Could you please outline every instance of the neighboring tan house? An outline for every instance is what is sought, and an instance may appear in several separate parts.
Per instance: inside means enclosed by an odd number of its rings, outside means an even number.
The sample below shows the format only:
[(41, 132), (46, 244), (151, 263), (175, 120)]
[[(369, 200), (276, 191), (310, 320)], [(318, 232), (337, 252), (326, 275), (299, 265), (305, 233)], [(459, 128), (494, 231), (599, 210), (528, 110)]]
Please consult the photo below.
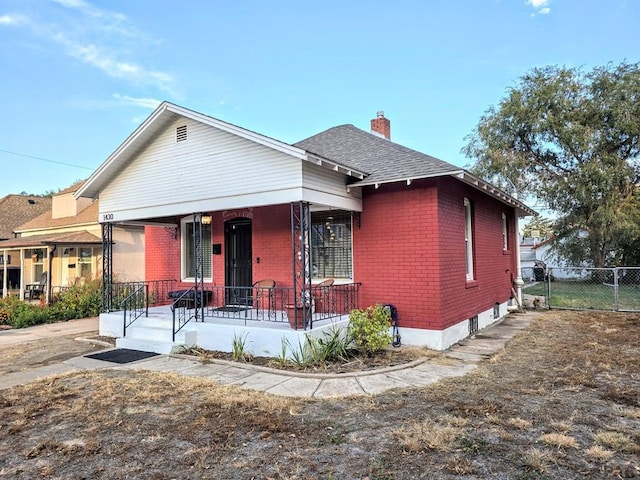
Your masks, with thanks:
[[(15, 228), (18, 237), (0, 242), (0, 250), (11, 248), (18, 252), (17, 259), (21, 263), (22, 273), (20, 281), (20, 298), (30, 300), (37, 298), (48, 302), (53, 294), (62, 289), (88, 279), (98, 278), (102, 276), (102, 258), (103, 244), (100, 225), (98, 221), (98, 202), (84, 198), (75, 199), (74, 194), (83, 182), (78, 183), (53, 195), (50, 208), (46, 212)], [(123, 268), (122, 272), (116, 272), (129, 281), (144, 280), (144, 226), (120, 226), (114, 229), (113, 246), (115, 254)], [(33, 287), (38, 290), (37, 295), (32, 292)]]
[(381, 111), (371, 122), (372, 134), (350, 125), (337, 126), (292, 145), (164, 101), (89, 178), (76, 194), (77, 199), (100, 199), (99, 220), (107, 230), (121, 221), (146, 224), (146, 282), (177, 279), (171, 296), (172, 306), (122, 324), (122, 312), (101, 314), (100, 332), (118, 336), (117, 345), (166, 352), (179, 343), (229, 351), (233, 338), (245, 338), (247, 349), (257, 354), (279, 355), (284, 339), (295, 345), (305, 344), (301, 335), (319, 335), (326, 330), (347, 325), (349, 309), (381, 303), (395, 306), (403, 343), (444, 349), (505, 316), (514, 287), (518, 288), (519, 248), (516, 234), (519, 217), (535, 214), (526, 205), (461, 168), (390, 141), (390, 123)]
[[(12, 239), (16, 236), (15, 229), (20, 225), (38, 216), (51, 208), (51, 196), (19, 195), (10, 194), (0, 199), (0, 241)], [(0, 249), (0, 296), (19, 293), (21, 271), (20, 250)]]

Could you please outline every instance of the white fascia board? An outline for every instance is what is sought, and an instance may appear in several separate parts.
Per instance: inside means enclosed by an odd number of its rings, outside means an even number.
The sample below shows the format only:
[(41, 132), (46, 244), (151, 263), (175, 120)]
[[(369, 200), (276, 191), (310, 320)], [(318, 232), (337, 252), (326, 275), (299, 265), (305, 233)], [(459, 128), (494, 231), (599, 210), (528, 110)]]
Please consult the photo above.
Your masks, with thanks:
[(88, 227), (96, 227), (98, 223), (97, 217), (96, 220), (92, 222), (81, 223), (75, 224), (46, 227), (33, 228), (29, 229), (16, 230), (15, 233), (23, 234), (26, 233), (41, 234), (45, 235), (51, 233), (49, 232), (57, 230), (74, 229), (82, 230)]
[(350, 211), (363, 212), (362, 199), (353, 197), (347, 197), (330, 194), (316, 190), (308, 189), (303, 189), (303, 200), (313, 205), (316, 204), (338, 209)]

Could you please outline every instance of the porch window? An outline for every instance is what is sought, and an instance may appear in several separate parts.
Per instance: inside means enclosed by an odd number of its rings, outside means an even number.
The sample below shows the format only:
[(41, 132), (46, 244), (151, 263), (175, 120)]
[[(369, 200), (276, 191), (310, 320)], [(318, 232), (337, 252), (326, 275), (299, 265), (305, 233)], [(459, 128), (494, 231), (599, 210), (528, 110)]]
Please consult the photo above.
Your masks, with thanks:
[(322, 212), (311, 212), (311, 218), (312, 274), (313, 278), (352, 278), (352, 230), (351, 213), (344, 211), (324, 211)]
[[(182, 231), (182, 275), (183, 279), (195, 279), (195, 256), (193, 240), (194, 228), (194, 222), (190, 221), (184, 221)], [(201, 246), (203, 254), (203, 277), (210, 280), (212, 277), (212, 235), (211, 224), (202, 224), (202, 242)]]
[(93, 253), (93, 249), (89, 247), (79, 247), (78, 250), (77, 267), (79, 276), (88, 280), (92, 278)]
[(474, 280), (474, 259), (473, 236), (473, 210), (471, 201), (467, 198), (464, 198), (465, 228), (465, 247), (466, 269), (466, 280)]

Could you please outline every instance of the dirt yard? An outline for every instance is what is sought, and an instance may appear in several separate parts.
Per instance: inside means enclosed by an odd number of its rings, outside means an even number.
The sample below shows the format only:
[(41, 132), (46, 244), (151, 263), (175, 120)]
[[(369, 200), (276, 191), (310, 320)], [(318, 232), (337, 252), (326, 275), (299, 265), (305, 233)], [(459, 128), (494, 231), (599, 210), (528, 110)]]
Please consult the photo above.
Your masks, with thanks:
[(421, 388), (397, 390), (382, 395), (338, 400), (291, 400), (214, 384), (204, 380), (157, 373), (137, 373), (114, 370), (71, 374), (0, 392), (0, 479), (370, 479), (507, 479), (640, 478), (640, 315), (585, 312), (545, 312), (503, 351), (482, 364), (472, 374)]

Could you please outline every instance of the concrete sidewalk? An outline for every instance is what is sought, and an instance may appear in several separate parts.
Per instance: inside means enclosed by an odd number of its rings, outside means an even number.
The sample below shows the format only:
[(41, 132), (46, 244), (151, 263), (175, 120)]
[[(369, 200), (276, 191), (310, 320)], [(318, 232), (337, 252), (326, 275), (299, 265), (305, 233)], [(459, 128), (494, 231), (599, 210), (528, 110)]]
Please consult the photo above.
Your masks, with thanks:
[(48, 338), (55, 336), (63, 336), (77, 334), (85, 334), (91, 332), (98, 333), (99, 323), (98, 317), (92, 317), (83, 319), (71, 320), (64, 322), (58, 322), (49, 324), (45, 324), (24, 328), (5, 330), (0, 330), (0, 349), (22, 343)]
[(497, 324), (489, 327), (445, 352), (448, 362), (442, 362), (439, 358), (423, 359), (407, 364), (371, 371), (340, 374), (309, 374), (286, 371), (215, 359), (206, 364), (185, 355), (161, 355), (128, 364), (119, 365), (82, 356), (73, 358), (58, 364), (10, 374), (0, 377), (0, 390), (27, 383), (51, 375), (75, 371), (104, 369), (171, 372), (181, 375), (203, 377), (219, 384), (237, 385), (243, 388), (261, 391), (276, 395), (291, 397), (333, 398), (360, 395), (376, 394), (395, 388), (424, 386), (445, 378), (462, 376), (473, 370), (481, 360), (488, 358), (502, 349), (519, 332), (528, 327), (535, 317), (536, 312), (528, 312), (520, 314), (512, 314)]

